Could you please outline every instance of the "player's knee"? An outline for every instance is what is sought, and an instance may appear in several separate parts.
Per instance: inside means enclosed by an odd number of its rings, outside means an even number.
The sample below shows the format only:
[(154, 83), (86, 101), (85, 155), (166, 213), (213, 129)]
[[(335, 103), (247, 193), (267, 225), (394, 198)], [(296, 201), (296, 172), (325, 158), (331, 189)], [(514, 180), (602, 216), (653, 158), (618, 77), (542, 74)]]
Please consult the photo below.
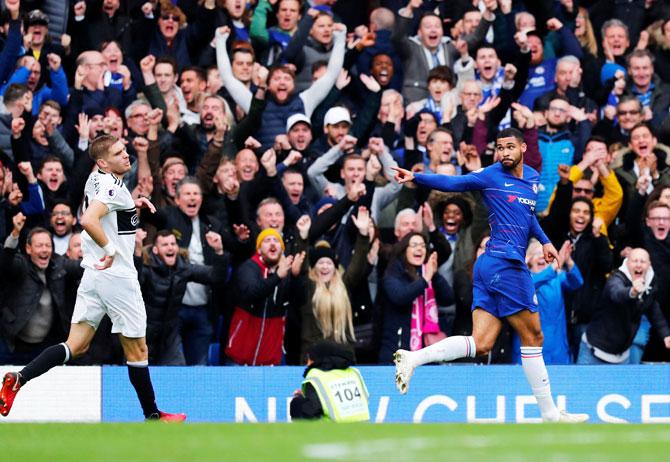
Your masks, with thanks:
[(536, 329), (538, 330), (533, 330), (526, 333), (521, 339), (522, 346), (541, 347), (543, 346), (544, 337), (543, 333), (541, 329)]
[(71, 357), (74, 358), (78, 357), (86, 353), (89, 349), (89, 344), (85, 343), (71, 342), (73, 343), (67, 343), (68, 347), (70, 350)]
[(144, 361), (148, 359), (148, 349), (146, 343), (134, 343), (126, 349), (125, 353), (127, 361), (135, 362)]

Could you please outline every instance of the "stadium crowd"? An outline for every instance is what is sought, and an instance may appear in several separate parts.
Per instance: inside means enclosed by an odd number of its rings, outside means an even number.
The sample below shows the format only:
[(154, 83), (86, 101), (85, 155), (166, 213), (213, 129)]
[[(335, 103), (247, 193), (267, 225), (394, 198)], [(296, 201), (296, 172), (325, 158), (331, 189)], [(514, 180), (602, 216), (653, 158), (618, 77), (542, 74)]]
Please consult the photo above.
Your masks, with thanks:
[[(90, 142), (103, 132), (124, 139), (134, 168), (123, 180), (134, 197), (147, 196), (159, 210), (135, 215), (135, 262), (147, 312), (150, 365), (304, 365), (306, 351), (323, 338), (353, 349), (358, 363), (390, 363), (396, 348), (415, 350), (451, 335), (471, 335), (472, 265), (487, 242), (487, 211), (477, 192), (448, 194), (394, 181), (392, 167), (461, 176), (497, 161), (493, 143), (498, 129), (513, 126), (523, 131), (527, 148), (523, 161), (542, 174), (535, 208), (543, 228), (561, 254), (558, 262), (548, 266), (537, 243), (529, 246), (526, 259), (536, 287), (548, 364), (670, 361), (670, 103), (670, 4), (661, 0), (386, 0), (359, 2), (352, 0), (163, 0), (156, 2), (109, 0), (4, 0), (0, 17), (0, 163), (0, 364), (26, 364), (47, 346), (66, 340), (81, 270), (80, 227), (84, 184), (95, 164), (86, 152)], [(106, 319), (88, 351), (75, 364), (122, 364), (122, 350)], [(483, 364), (520, 362), (518, 341), (507, 327), (488, 356), (469, 361)]]

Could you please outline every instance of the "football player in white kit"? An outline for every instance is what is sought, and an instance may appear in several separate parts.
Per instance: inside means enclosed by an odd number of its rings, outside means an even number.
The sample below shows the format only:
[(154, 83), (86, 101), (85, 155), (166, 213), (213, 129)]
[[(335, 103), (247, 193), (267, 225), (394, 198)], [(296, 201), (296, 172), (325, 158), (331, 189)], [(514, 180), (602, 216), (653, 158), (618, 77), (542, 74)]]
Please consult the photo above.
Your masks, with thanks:
[(91, 173), (86, 183), (83, 210), (80, 222), (84, 230), (81, 235), (84, 273), (79, 286), (68, 339), (63, 343), (48, 348), (19, 372), (10, 372), (5, 375), (0, 393), (0, 415), (8, 415), (17, 392), (26, 382), (83, 353), (88, 349), (96, 330), (105, 314), (109, 315), (113, 325), (112, 332), (120, 334), (120, 339), (127, 362), (130, 380), (136, 391), (146, 419), (152, 420), (181, 421), (186, 419), (185, 414), (170, 414), (158, 410), (148, 368), (148, 351), (145, 339), (146, 327), (146, 312), (133, 260), (136, 227), (138, 223), (138, 208), (148, 207), (153, 214), (155, 208), (147, 198), (134, 200), (121, 179), (132, 167), (124, 144), (115, 136), (103, 135), (92, 141), (89, 152), (96, 164), (96, 170)]

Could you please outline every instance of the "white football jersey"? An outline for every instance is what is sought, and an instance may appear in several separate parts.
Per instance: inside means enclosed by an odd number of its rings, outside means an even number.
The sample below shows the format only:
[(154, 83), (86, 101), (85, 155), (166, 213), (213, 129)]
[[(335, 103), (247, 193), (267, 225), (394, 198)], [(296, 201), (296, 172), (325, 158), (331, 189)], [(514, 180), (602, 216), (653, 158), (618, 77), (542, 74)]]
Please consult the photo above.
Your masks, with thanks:
[[(136, 229), (139, 219), (135, 205), (130, 193), (121, 179), (110, 173), (106, 173), (98, 169), (90, 174), (84, 190), (85, 194), (83, 207), (84, 211), (94, 199), (108, 206), (109, 211), (100, 221), (105, 234), (108, 239), (115, 247), (117, 252), (111, 267), (104, 270), (107, 274), (125, 277), (138, 277), (133, 261)], [(94, 269), (94, 265), (98, 265), (105, 254), (103, 249), (89, 236), (87, 232), (83, 231), (81, 236), (83, 256), (82, 267)]]

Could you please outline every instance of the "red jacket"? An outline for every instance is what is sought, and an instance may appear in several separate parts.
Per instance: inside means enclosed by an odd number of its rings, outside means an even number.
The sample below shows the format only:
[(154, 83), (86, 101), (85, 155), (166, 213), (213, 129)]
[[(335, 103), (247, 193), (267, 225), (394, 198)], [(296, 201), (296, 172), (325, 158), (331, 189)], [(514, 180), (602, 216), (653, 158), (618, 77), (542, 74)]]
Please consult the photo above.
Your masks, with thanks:
[(281, 365), (286, 314), (289, 303), (287, 285), (288, 278), (281, 279), (267, 267), (258, 254), (240, 266), (236, 274), (233, 287), (236, 293), (236, 305), (233, 312), (225, 353), (228, 358), (240, 365)]

